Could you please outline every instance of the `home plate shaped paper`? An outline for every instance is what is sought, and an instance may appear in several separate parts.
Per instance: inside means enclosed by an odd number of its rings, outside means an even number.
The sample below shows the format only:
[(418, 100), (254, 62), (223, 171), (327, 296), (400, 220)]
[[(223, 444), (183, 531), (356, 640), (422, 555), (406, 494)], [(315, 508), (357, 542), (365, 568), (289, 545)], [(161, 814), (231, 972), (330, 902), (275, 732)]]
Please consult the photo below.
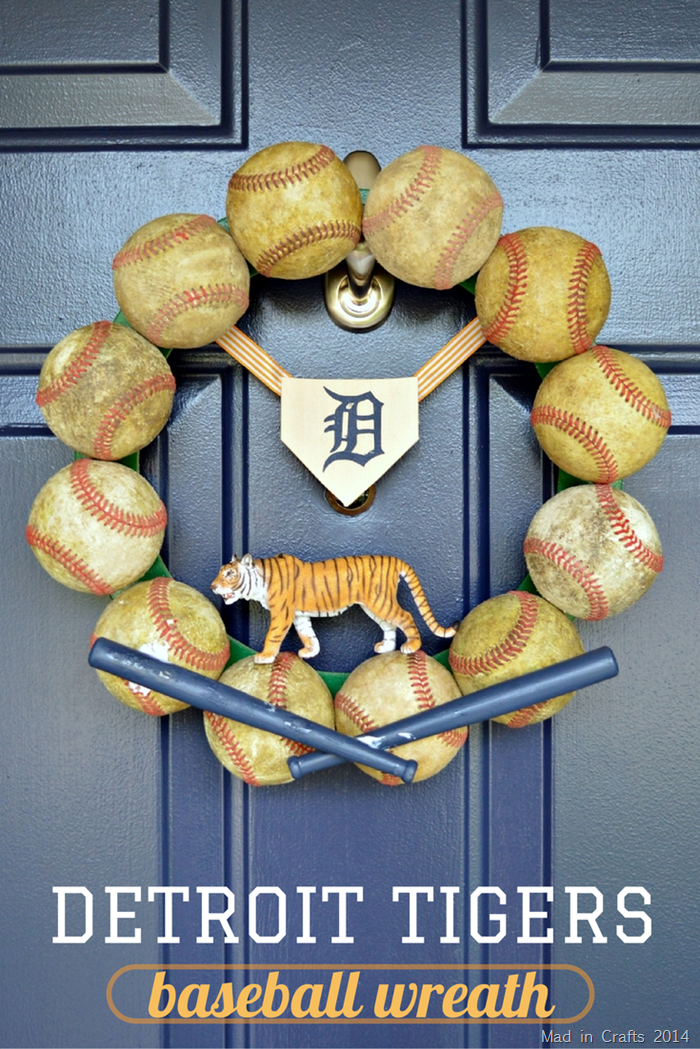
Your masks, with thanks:
[(418, 380), (414, 377), (369, 380), (307, 379), (283, 377), (281, 395), (281, 440), (344, 506), (349, 506), (386, 472), (419, 438)]

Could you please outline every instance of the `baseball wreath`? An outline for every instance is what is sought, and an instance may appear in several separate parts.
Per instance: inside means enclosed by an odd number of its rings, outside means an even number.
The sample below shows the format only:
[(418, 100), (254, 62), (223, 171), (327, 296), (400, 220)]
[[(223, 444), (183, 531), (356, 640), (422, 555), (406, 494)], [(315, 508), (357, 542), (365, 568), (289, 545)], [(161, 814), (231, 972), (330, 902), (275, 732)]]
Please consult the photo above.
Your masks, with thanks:
[[(329, 731), (366, 740), (382, 726), (584, 653), (573, 618), (601, 619), (626, 609), (648, 589), (663, 565), (659, 538), (648, 512), (618, 484), (645, 464), (658, 452), (671, 421), (663, 387), (648, 367), (629, 354), (594, 343), (610, 308), (610, 283), (599, 249), (575, 233), (543, 226), (501, 235), (503, 202), (488, 173), (464, 155), (434, 146), (420, 147), (392, 161), (370, 185), (359, 187), (348, 167), (326, 146), (294, 141), (267, 147), (247, 160), (229, 180), (225, 221), (188, 213), (159, 217), (136, 231), (112, 260), (115, 294), (121, 311), (115, 322), (97, 321), (68, 334), (46, 355), (36, 399), (50, 429), (76, 453), (75, 461), (48, 480), (33, 504), (25, 536), (44, 569), (70, 588), (114, 597), (97, 622), (94, 635), (235, 688)], [(171, 578), (159, 555), (167, 521), (164, 503), (138, 471), (138, 452), (156, 437), (169, 418), (176, 386), (166, 358), (171, 348), (197, 348), (216, 341), (278, 393), (289, 378), (275, 361), (234, 326), (248, 307), (250, 273), (295, 280), (326, 273), (359, 247), (394, 277), (421, 286), (443, 290), (461, 284), (474, 292), (477, 318), (405, 384), (416, 403), (485, 340), (518, 359), (534, 362), (543, 377), (530, 418), (542, 448), (559, 469), (559, 492), (536, 512), (523, 542), (529, 576), (518, 590), (491, 598), (470, 611), (459, 625), (441, 627), (432, 614), (423, 587), (410, 567), (393, 554), (366, 554), (307, 564), (288, 554), (263, 559), (247, 554), (223, 566), (211, 588), (226, 601), (257, 600), (270, 612), (270, 627), (261, 654), (228, 637), (219, 611), (205, 595)], [(253, 786), (290, 781), (288, 759), (304, 757), (310, 746), (211, 710), (205, 711), (205, 729), (212, 749), (224, 766)], [(353, 394), (328, 390), (335, 412), (321, 417), (335, 444), (320, 457), (326, 465), (346, 459), (361, 480), (365, 464), (383, 453), (378, 427), (384, 403), (372, 390)], [(310, 618), (337, 614), (358, 603), (383, 631), (374, 655), (348, 676), (315, 672), (307, 662), (319, 652)], [(467, 737), (466, 718), (448, 730), (395, 748), (422, 780), (436, 773), (454, 757)], [(156, 689), (99, 669), (103, 684), (124, 704), (153, 716), (174, 713), (188, 704)], [(399, 578), (406, 579), (423, 622), (437, 635), (452, 638), (448, 653), (426, 656), (413, 617), (395, 601)], [(570, 700), (570, 692), (498, 715), (511, 728), (550, 718)], [(292, 625), (303, 643), (298, 657), (279, 648)], [(362, 768), (388, 785), (411, 778), (388, 770)], [(397, 628), (406, 638), (396, 652)]]

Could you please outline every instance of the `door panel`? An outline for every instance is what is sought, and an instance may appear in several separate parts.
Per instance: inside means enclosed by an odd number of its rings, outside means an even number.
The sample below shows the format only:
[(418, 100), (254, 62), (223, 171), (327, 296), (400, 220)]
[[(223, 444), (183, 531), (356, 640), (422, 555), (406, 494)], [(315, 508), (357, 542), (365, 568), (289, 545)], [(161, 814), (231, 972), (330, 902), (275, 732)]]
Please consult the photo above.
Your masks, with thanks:
[(515, 6), (506, 0), (472, 0), (466, 6), (466, 66), (464, 75), (467, 97), (463, 144), (546, 144), (558, 146), (635, 145), (697, 146), (699, 113), (698, 104), (697, 22), (691, 5), (679, 4), (655, 11), (649, 3), (628, 4), (623, 0), (585, 5), (564, 0), (523, 0)]
[(0, 11), (0, 101), (0, 148), (66, 150), (115, 148), (240, 147), (245, 139), (245, 30), (241, 5), (234, 0), (141, 0), (125, 9), (117, 3), (92, 3), (87, 0), (68, 6), (50, 2), (41, 5), (41, 17), (27, 23), (26, 8), (19, 0), (9, 0)]
[[(436, 970), (437, 964), (568, 964), (584, 968), (596, 986), (595, 1008), (572, 1032), (642, 1029), (691, 1027), (696, 1021), (691, 950), (700, 925), (692, 875), (698, 864), (695, 701), (696, 445), (700, 399), (694, 274), (699, 222), (694, 73), (687, 51), (697, 29), (678, 6), (664, 36), (627, 9), (629, 49), (606, 52), (598, 23), (574, 5), (432, 4), (379, 2), (343, 9), (318, 3), (198, 6), (193, 26), (184, 3), (158, 6), (158, 33), (146, 3), (135, 12), (152, 34), (123, 33), (119, 61), (140, 69), (113, 69), (96, 47), (94, 9), (86, 9), (84, 54), (36, 35), (8, 47), (1, 73), (20, 101), (2, 136), (4, 247), (0, 260), (4, 305), (0, 323), (0, 465), (2, 469), (3, 752), (0, 1040), (5, 1045), (515, 1046), (542, 1045), (540, 1025), (470, 1024), (128, 1024), (113, 1015), (104, 998), (108, 980), (122, 965), (428, 965), (428, 970), (392, 970), (388, 982), (460, 981), (462, 970)], [(652, 513), (662, 537), (667, 567), (644, 601), (618, 618), (580, 627), (587, 650), (608, 643), (620, 661), (620, 678), (582, 693), (553, 721), (517, 732), (495, 723), (472, 729), (468, 746), (438, 777), (410, 788), (382, 789), (353, 767), (336, 768), (291, 786), (254, 790), (225, 774), (206, 744), (199, 713), (190, 709), (160, 722), (120, 707), (86, 664), (89, 635), (106, 601), (67, 591), (46, 576), (22, 539), (29, 508), (38, 489), (72, 454), (47, 431), (33, 397), (46, 350), (73, 328), (116, 313), (109, 261), (133, 230), (155, 216), (180, 210), (223, 216), (227, 180), (244, 158), (266, 145), (293, 137), (325, 142), (339, 154), (369, 148), (383, 164), (423, 141), (463, 149), (492, 175), (506, 202), (505, 231), (543, 223), (575, 230), (601, 246), (611, 276), (614, 303), (600, 341), (638, 354), (659, 373), (669, 396), (675, 424), (658, 458), (624, 484)], [(334, 513), (317, 483), (278, 440), (278, 399), (216, 347), (171, 355), (179, 388), (169, 426), (142, 456), (142, 469), (169, 505), (166, 560), (175, 577), (207, 593), (220, 564), (235, 551), (320, 558), (352, 552), (394, 552), (416, 568), (438, 620), (450, 623), (486, 597), (517, 586), (526, 572), (520, 546), (528, 523), (556, 480), (528, 424), (538, 378), (535, 369), (486, 346), (420, 405), (421, 441), (381, 480), (372, 510), (353, 519)], [(473, 298), (461, 288), (440, 294), (400, 284), (388, 323), (373, 333), (351, 334), (336, 328), (325, 313), (320, 279), (289, 283), (256, 277), (242, 327), (294, 375), (331, 378), (410, 375), (474, 314)], [(615, 122), (591, 106), (583, 123), (571, 107), (569, 72), (624, 102), (621, 76), (684, 78), (678, 114), (660, 91), (658, 121), (623, 109)], [(356, 609), (320, 626), (320, 669), (349, 670), (370, 653), (378, 630)], [(135, 76), (129, 120), (111, 120), (61, 89), (81, 64), (97, 63), (89, 78)], [(94, 895), (94, 936), (85, 944), (55, 945), (57, 886), (87, 886)], [(477, 943), (470, 935), (468, 893), (479, 886), (499, 886), (507, 896), (508, 933), (501, 943)], [(554, 886), (554, 944), (520, 944), (519, 886)], [(608, 943), (568, 943), (568, 886), (596, 886), (605, 896), (601, 927)], [(234, 943), (200, 943), (199, 886), (228, 886), (235, 892)], [(286, 894), (287, 934), (278, 944), (251, 939), (249, 893), (278, 886)], [(653, 936), (642, 945), (618, 939), (617, 893), (641, 885), (652, 895)], [(110, 926), (107, 886), (141, 887), (141, 900), (122, 895), (123, 929), (142, 928), (141, 944), (104, 943)], [(259, 648), (268, 620), (259, 608), (232, 606), (225, 612), (230, 633)], [(184, 86), (201, 119), (157, 105), (144, 86), (151, 75)], [(148, 885), (188, 886), (190, 901), (174, 900), (175, 943), (162, 944), (163, 910), (146, 896)], [(559, 1016), (581, 1009), (580, 988), (556, 973), (548, 979)], [(322, 887), (363, 886), (363, 899), (348, 898), (348, 943), (339, 943), (339, 896)], [(258, 936), (275, 935), (278, 895), (263, 892), (258, 901)], [(143, 985), (122, 981), (114, 999), (125, 1013), (143, 1010)], [(419, 943), (408, 943), (409, 903), (393, 886), (432, 888), (416, 900)], [(53, 116), (40, 126), (33, 77), (42, 78)], [(549, 111), (532, 91), (548, 77), (559, 100)], [(313, 943), (301, 943), (304, 893), (307, 886)], [(454, 930), (447, 935), (446, 899), (453, 886)], [(144, 72), (157, 42), (163, 71)], [(73, 905), (67, 922), (80, 931), (81, 909)], [(166, 24), (170, 26), (170, 56), (161, 55)], [(631, 75), (617, 61), (645, 64)]]

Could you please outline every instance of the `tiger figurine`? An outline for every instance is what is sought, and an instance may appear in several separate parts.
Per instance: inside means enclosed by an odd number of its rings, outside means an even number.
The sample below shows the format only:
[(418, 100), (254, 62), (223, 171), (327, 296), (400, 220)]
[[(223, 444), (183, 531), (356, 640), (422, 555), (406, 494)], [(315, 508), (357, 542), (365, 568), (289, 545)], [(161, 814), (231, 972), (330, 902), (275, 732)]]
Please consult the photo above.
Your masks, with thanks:
[(412, 615), (398, 603), (397, 592), (400, 579), (405, 579), (426, 626), (437, 636), (447, 638), (454, 636), (458, 624), (447, 628), (438, 624), (430, 608), (417, 575), (408, 564), (393, 556), (371, 555), (340, 557), (318, 562), (306, 562), (286, 553), (270, 558), (256, 559), (247, 554), (224, 565), (210, 587), (229, 605), (240, 599), (257, 601), (270, 612), (270, 623), (262, 651), (254, 656), (255, 663), (273, 663), (292, 624), (304, 646), (297, 653), (306, 660), (318, 655), (320, 646), (309, 617), (327, 617), (339, 615), (353, 605), (359, 605), (383, 630), (383, 640), (375, 644), (375, 653), (395, 651), (397, 627), (406, 635), (400, 652), (411, 653), (421, 648), (421, 638)]

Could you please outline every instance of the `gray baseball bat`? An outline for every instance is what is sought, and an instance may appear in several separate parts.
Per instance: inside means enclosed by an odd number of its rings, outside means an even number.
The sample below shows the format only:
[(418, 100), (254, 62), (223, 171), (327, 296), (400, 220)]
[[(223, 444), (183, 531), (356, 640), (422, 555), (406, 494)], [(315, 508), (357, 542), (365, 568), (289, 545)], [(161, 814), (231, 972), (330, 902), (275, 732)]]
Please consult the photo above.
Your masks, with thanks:
[(398, 777), (407, 783), (412, 782), (417, 766), (416, 761), (408, 761), (325, 727), (317, 723), (190, 670), (164, 662), (144, 653), (104, 638), (97, 638), (90, 652), (88, 662), (95, 668), (115, 675), (194, 706), (294, 740), (310, 747), (320, 749), (343, 760), (361, 763)]
[[(384, 749), (397, 746), (443, 732), (461, 728), (586, 687), (617, 675), (618, 666), (612, 650), (605, 646), (573, 658), (483, 689), (377, 729), (370, 734), (355, 737), (371, 747)], [(317, 752), (288, 759), (288, 764), (293, 777), (298, 779), (309, 773), (344, 763), (343, 759), (332, 754)]]

